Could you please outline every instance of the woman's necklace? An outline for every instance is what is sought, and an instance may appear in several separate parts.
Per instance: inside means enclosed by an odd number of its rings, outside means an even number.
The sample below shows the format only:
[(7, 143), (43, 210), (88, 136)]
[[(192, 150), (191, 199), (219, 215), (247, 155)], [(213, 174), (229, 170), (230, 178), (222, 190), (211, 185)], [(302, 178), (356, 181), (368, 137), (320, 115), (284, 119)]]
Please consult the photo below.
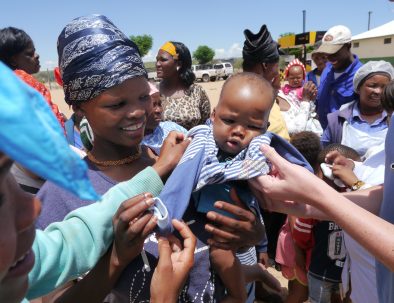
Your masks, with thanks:
[(89, 160), (93, 163), (97, 165), (108, 167), (113, 166), (118, 166), (131, 163), (139, 158), (141, 158), (140, 157), (142, 153), (141, 146), (138, 146), (138, 150), (136, 154), (131, 155), (125, 158), (117, 160), (112, 160), (102, 161), (98, 160), (94, 157), (90, 151), (87, 151), (87, 156)]

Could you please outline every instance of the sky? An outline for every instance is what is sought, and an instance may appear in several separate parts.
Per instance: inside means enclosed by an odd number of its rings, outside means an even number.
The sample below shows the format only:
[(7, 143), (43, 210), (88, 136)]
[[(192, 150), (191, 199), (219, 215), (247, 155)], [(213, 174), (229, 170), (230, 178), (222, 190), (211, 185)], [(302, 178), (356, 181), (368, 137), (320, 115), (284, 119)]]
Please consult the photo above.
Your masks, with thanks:
[(52, 69), (57, 65), (57, 55), (56, 44), (58, 35), (66, 24), (76, 17), (94, 13), (104, 14), (128, 36), (148, 34), (153, 37), (153, 47), (143, 61), (154, 61), (158, 50), (168, 40), (183, 42), (192, 52), (200, 45), (207, 45), (216, 51), (216, 58), (240, 57), (244, 39), (243, 30), (248, 28), (253, 32), (258, 32), (262, 24), (267, 24), (273, 38), (277, 40), (280, 34), (288, 32), (302, 33), (303, 27), (302, 11), (306, 9), (306, 31), (326, 30), (332, 26), (340, 24), (348, 26), (354, 35), (364, 32), (368, 27), (368, 12), (372, 10), (371, 19), (371, 29), (394, 19), (394, 3), (387, 0), (331, 0), (327, 1), (313, 0), (276, 0), (272, 1), (260, 0), (201, 0), (197, 1), (179, 0), (162, 1), (152, 0), (148, 1), (128, 0), (35, 0), (2, 0), (0, 11), (0, 28), (11, 26), (23, 29), (32, 37), (41, 62), (41, 70)]

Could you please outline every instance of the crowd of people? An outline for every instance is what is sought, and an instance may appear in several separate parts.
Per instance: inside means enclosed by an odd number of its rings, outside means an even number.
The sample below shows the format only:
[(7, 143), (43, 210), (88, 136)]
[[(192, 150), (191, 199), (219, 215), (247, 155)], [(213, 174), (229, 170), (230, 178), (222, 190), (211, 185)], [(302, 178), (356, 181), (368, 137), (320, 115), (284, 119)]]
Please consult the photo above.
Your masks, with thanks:
[[(346, 26), (338, 25), (329, 29), (311, 53), (316, 68), (308, 72), (299, 58), (290, 61), (284, 72), (285, 80), (281, 82), (279, 71), (280, 47), (264, 24), (257, 33), (245, 29), (242, 70), (225, 81), (214, 109), (202, 86), (195, 83), (190, 50), (182, 42), (166, 41), (155, 56), (159, 84), (149, 82), (138, 48), (113, 22), (103, 15), (87, 15), (70, 21), (59, 34), (57, 45), (59, 67), (55, 69), (55, 79), (64, 91), (64, 100), (74, 113), (67, 119), (52, 101), (50, 91), (33, 76), (40, 67), (33, 41), (24, 30), (11, 27), (0, 29), (0, 119), (2, 126), (0, 152), (0, 302), (158, 302), (303, 302), (389, 303), (394, 301), (394, 211), (392, 206), (394, 153), (389, 138), (393, 136), (392, 113), (394, 109), (394, 67), (387, 61), (370, 61), (364, 64), (351, 52), (351, 32)], [(267, 269), (272, 266), (289, 281), (286, 291)]]

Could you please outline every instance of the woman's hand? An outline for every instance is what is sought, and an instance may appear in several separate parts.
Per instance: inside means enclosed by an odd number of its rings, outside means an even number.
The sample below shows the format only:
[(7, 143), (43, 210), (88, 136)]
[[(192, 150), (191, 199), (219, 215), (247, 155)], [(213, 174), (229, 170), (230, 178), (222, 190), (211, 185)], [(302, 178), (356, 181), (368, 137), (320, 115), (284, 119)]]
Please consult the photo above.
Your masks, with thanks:
[(123, 268), (127, 265), (137, 256), (141, 253), (145, 239), (153, 230), (157, 223), (157, 219), (148, 209), (155, 203), (150, 193), (145, 193), (134, 197), (122, 203), (113, 218), (113, 225), (115, 236), (115, 238), (111, 254), (111, 265), (116, 267)]
[(311, 81), (309, 81), (305, 83), (303, 89), (303, 97), (302, 101), (312, 101), (316, 100), (317, 94), (318, 91), (316, 85)]
[(176, 302), (180, 292), (194, 263), (194, 252), (196, 245), (196, 238), (188, 226), (184, 223), (174, 219), (172, 223), (175, 229), (179, 232), (183, 239), (183, 249), (181, 242), (174, 235), (170, 235), (167, 237), (159, 237), (158, 239), (159, 261), (153, 275), (150, 288), (151, 294), (151, 302), (165, 302), (167, 303)]
[(185, 135), (179, 132), (173, 131), (166, 137), (160, 151), (160, 155), (157, 161), (153, 166), (153, 167), (161, 178), (164, 179), (167, 177), (176, 166), (181, 158), (191, 140), (188, 138), (185, 139)]
[(264, 233), (264, 227), (258, 218), (256, 218), (255, 214), (250, 211), (238, 206), (228, 203), (222, 201), (218, 201), (213, 205), (217, 208), (237, 216), (238, 219), (231, 218), (213, 211), (207, 212), (207, 218), (214, 224), (206, 224), (205, 229), (214, 236), (208, 240), (208, 244), (212, 245), (219, 248), (229, 250), (237, 250), (242, 247), (257, 245), (263, 237)]
[(324, 182), (315, 176), (306, 169), (300, 166), (290, 163), (279, 155), (274, 149), (267, 145), (262, 145), (261, 149), (272, 165), (272, 172), (268, 175), (260, 176), (255, 178), (249, 182), (252, 186), (254, 192), (260, 192), (259, 203), (261, 198), (262, 198), (272, 201), (294, 201), (306, 203), (313, 205), (320, 200), (318, 199), (322, 189), (326, 192), (335, 191)]

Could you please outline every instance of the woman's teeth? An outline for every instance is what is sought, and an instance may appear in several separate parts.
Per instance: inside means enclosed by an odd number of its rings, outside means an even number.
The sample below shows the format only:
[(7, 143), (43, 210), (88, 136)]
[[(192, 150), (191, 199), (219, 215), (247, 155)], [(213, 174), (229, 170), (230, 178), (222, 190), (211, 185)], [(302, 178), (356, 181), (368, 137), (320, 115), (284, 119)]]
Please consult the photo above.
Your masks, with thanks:
[(122, 128), (122, 130), (129, 131), (133, 131), (137, 130), (143, 126), (144, 124), (144, 122), (142, 122), (140, 123), (131, 125), (127, 127)]

